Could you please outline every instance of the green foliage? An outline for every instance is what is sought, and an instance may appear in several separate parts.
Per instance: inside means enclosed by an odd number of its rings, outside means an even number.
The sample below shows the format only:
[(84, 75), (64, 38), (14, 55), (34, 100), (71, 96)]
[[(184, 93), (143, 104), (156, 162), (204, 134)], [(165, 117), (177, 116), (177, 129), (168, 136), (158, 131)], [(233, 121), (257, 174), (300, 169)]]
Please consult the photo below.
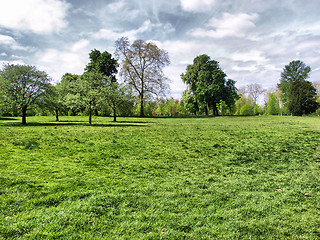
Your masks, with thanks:
[(203, 54), (195, 58), (192, 65), (188, 65), (187, 68), (186, 73), (181, 74), (181, 77), (184, 83), (187, 84), (194, 95), (199, 106), (204, 108), (207, 116), (208, 114), (207, 107), (210, 107), (213, 111), (214, 116), (217, 112), (217, 105), (221, 100), (225, 101), (230, 108), (234, 105), (235, 101), (238, 97), (235, 85), (235, 81), (230, 79), (226, 80), (226, 75), (221, 69), (218, 62), (210, 59), (208, 55)]
[(158, 105), (157, 103), (158, 107), (157, 106), (156, 110), (153, 115), (155, 114), (158, 116), (173, 116), (183, 112), (183, 108), (180, 104), (179, 100), (176, 100), (172, 98), (168, 99), (159, 98), (161, 99), (157, 99)]
[(308, 114), (313, 113), (319, 108), (319, 103), (317, 102), (316, 93), (316, 89), (313, 87), (311, 82), (307, 81), (295, 81), (290, 86), (288, 99), (289, 101), (288, 108), (293, 115), (300, 116), (304, 114)]
[(268, 97), (267, 106), (266, 105), (267, 109), (267, 115), (278, 115), (280, 112), (280, 107), (277, 99), (275, 93), (269, 93)]
[[(234, 114), (239, 115), (244, 115), (241, 112), (242, 107), (245, 105), (247, 105), (247, 106), (243, 108), (245, 109), (252, 109), (253, 112), (254, 110), (254, 103), (251, 97), (247, 97), (243, 94), (240, 94), (240, 98), (236, 101), (235, 106), (236, 104), (236, 113)], [(252, 114), (247, 114), (250, 115), (254, 115)], [(251, 112), (251, 110), (248, 111)], [(247, 115), (246, 113), (245, 115)], [(249, 107), (250, 105), (250, 108)]]
[(227, 113), (228, 107), (228, 106), (224, 101), (220, 100), (219, 104), (217, 104), (217, 108), (220, 114), (223, 116)]
[(116, 80), (117, 68), (118, 64), (116, 59), (112, 58), (112, 55), (106, 51), (102, 53), (98, 50), (94, 48), (89, 55), (90, 61), (86, 67), (85, 70), (87, 72), (97, 72), (101, 73), (104, 77), (109, 78), (111, 78), (111, 81), (115, 82)]
[(281, 75), (280, 84), (279, 82), (278, 87), (281, 91), (282, 92), (281, 99), (284, 104), (287, 104), (289, 100), (289, 95), (290, 87), (293, 82), (300, 81), (304, 81), (309, 78), (309, 73), (310, 75), (311, 70), (310, 66), (306, 66), (306, 64), (299, 60), (295, 60), (297, 61), (292, 61), (287, 65), (285, 66)]
[[(276, 116), (168, 119), (119, 118), (118, 123), (113, 123), (111, 118), (94, 117), (94, 125), (88, 126), (86, 117), (62, 117), (60, 122), (55, 122), (53, 117), (30, 117), (28, 126), (22, 126), (14, 119), (0, 119), (0, 239), (315, 239), (319, 238), (320, 156), (319, 140), (320, 134), (320, 117), (280, 117)], [(306, 197), (304, 193), (309, 193), (312, 197)]]
[(26, 124), (27, 110), (37, 107), (44, 98), (45, 94), (51, 89), (50, 79), (46, 73), (42, 71), (37, 70), (36, 67), (27, 65), (20, 65), (6, 64), (0, 72), (0, 77), (1, 97), (2, 105), (9, 109), (18, 109), (22, 116), (22, 124)]
[(191, 92), (193, 91), (187, 89), (183, 92), (180, 103), (183, 108), (184, 110), (185, 108), (185, 113), (190, 114), (190, 113), (196, 115), (199, 110), (199, 108), (196, 99), (195, 95)]
[(240, 109), (240, 115), (248, 116), (253, 115), (255, 115), (254, 110), (254, 106), (250, 105), (252, 104), (247, 103), (243, 105)]
[(65, 110), (69, 112), (70, 112), (71, 115), (75, 116), (78, 111), (83, 110), (83, 106), (81, 100), (79, 89), (79, 83), (80, 75), (79, 75), (67, 73), (62, 76), (61, 82), (56, 85), (58, 85), (59, 93), (58, 97), (62, 103)]
[(78, 82), (79, 94), (80, 94), (81, 102), (88, 112), (89, 116), (89, 125), (91, 125), (92, 115), (95, 110), (97, 110), (97, 104), (100, 100), (100, 99), (105, 97), (104, 93), (108, 92), (107, 87), (108, 89), (108, 84), (112, 81), (109, 79), (105, 79), (103, 75), (99, 72), (85, 72), (80, 78)]
[[(111, 106), (114, 118), (114, 121), (116, 121), (117, 114), (119, 114), (119, 110), (125, 111), (127, 116), (129, 115), (130, 116), (133, 109), (133, 98), (131, 93), (126, 86), (122, 85), (118, 84), (120, 83), (110, 81), (106, 84), (108, 85), (102, 89), (102, 98), (100, 98), (100, 102), (104, 103), (106, 101)], [(127, 110), (123, 109), (127, 107)]]

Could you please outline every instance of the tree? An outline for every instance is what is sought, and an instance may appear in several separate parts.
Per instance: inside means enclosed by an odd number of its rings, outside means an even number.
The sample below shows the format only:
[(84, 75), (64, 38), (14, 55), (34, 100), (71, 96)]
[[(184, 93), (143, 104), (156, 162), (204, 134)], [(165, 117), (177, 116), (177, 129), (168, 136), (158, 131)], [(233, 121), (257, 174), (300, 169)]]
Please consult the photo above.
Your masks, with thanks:
[(276, 97), (275, 93), (270, 92), (268, 95), (268, 99), (267, 103), (266, 108), (267, 115), (278, 115), (279, 113), (280, 107)]
[(195, 116), (197, 113), (198, 110), (199, 112), (199, 107), (198, 107), (196, 99), (194, 95), (191, 90), (188, 89), (184, 91), (183, 92), (180, 103), (182, 105), (186, 112), (191, 113), (193, 113)]
[(210, 59), (208, 55), (203, 54), (195, 58), (192, 65), (188, 65), (186, 73), (181, 74), (181, 77), (184, 83), (188, 85), (195, 96), (198, 106), (204, 108), (206, 115), (208, 115), (208, 107), (212, 109), (215, 116), (217, 113), (217, 105), (221, 100), (225, 101), (227, 105), (231, 108), (235, 101), (235, 97), (238, 96), (234, 85), (235, 81), (229, 79), (227, 82), (226, 75), (221, 69), (218, 62)]
[(127, 87), (119, 84), (120, 83), (114, 82), (110, 82), (106, 88), (104, 88), (104, 96), (101, 98), (104, 99), (106, 98), (109, 104), (110, 104), (113, 111), (113, 116), (114, 120), (112, 121), (116, 122), (117, 120), (117, 111), (119, 107), (132, 99), (131, 94), (127, 91)]
[(289, 93), (288, 98), (289, 102), (288, 107), (292, 114), (298, 116), (315, 112), (319, 106), (319, 104), (316, 97), (317, 96), (316, 91), (317, 90), (313, 87), (311, 82), (307, 81), (296, 81), (291, 84), (291, 85), (289, 89)]
[(278, 84), (278, 88), (280, 89), (282, 93), (281, 95), (281, 99), (284, 104), (288, 104), (290, 87), (293, 82), (300, 81), (304, 81), (310, 77), (311, 68), (301, 61), (299, 60), (295, 60), (297, 61), (292, 61), (287, 65), (285, 66), (281, 75), (280, 83)]
[(63, 102), (61, 93), (60, 89), (61, 89), (59, 84), (55, 85), (51, 85), (50, 88), (50, 89), (43, 99), (44, 100), (40, 102), (39, 107), (43, 110), (45, 110), (54, 111), (56, 119), (56, 121), (59, 121), (59, 113), (64, 106), (64, 102)]
[(255, 84), (251, 84), (246, 87), (247, 91), (249, 95), (253, 100), (254, 101), (254, 105), (258, 104), (257, 103), (257, 100), (260, 94), (261, 94), (266, 90), (263, 90), (262, 86), (260, 84), (254, 83)]
[(45, 72), (37, 70), (35, 66), (6, 64), (0, 72), (1, 86), (3, 96), (3, 100), (5, 104), (11, 107), (19, 109), (21, 113), (22, 117), (22, 124), (26, 124), (27, 110), (31, 109), (37, 106), (42, 97), (43, 97), (50, 88), (50, 80), (51, 80)]
[(101, 73), (97, 72), (85, 72), (80, 78), (78, 84), (80, 96), (82, 102), (88, 112), (89, 116), (89, 125), (93, 124), (92, 123), (92, 115), (96, 108), (97, 104), (97, 103), (102, 96), (102, 93), (105, 92), (104, 89), (107, 88), (107, 81), (109, 81), (109, 79), (105, 79)]
[(226, 101), (219, 100), (221, 101), (217, 104), (217, 108), (218, 110), (221, 114), (223, 116), (225, 115), (228, 109), (228, 105), (224, 102)]
[(246, 114), (244, 115), (253, 115), (252, 113), (248, 114), (247, 108), (248, 110), (249, 108), (248, 106), (251, 106), (250, 109), (253, 109), (254, 111), (254, 106), (252, 98), (249, 95), (247, 98), (243, 91), (243, 94), (239, 93), (240, 97), (236, 102), (235, 104), (236, 108), (236, 115), (243, 115), (243, 110), (241, 111), (241, 110), (245, 104), (247, 106), (244, 109), (246, 109)]
[(79, 83), (80, 75), (68, 73), (67, 73), (62, 76), (61, 82), (57, 84), (59, 89), (60, 94), (58, 95), (61, 97), (61, 101), (64, 107), (65, 108), (69, 111), (71, 111), (72, 115), (75, 116), (77, 112), (83, 108), (83, 106), (81, 102), (81, 99), (79, 89)]
[(102, 53), (99, 50), (93, 49), (89, 55), (90, 62), (88, 64), (85, 69), (86, 72), (99, 72), (105, 77), (110, 77), (112, 82), (115, 82), (116, 80), (117, 68), (118, 64), (116, 59), (112, 58), (112, 55), (106, 51)]
[(235, 108), (235, 103), (240, 97), (238, 93), (237, 89), (235, 86), (236, 81), (232, 80), (233, 79), (228, 79), (225, 85), (224, 97), (224, 101), (229, 109), (230, 113), (233, 113)]
[(243, 105), (240, 110), (240, 115), (244, 115), (246, 116), (250, 115), (254, 115), (254, 108), (251, 104), (247, 103)]
[(124, 81), (130, 85), (138, 94), (140, 101), (140, 116), (144, 116), (144, 102), (146, 98), (153, 95), (164, 94), (168, 87), (167, 83), (168, 79), (163, 75), (163, 68), (170, 63), (167, 52), (157, 47), (154, 43), (141, 40), (135, 40), (131, 46), (127, 38), (122, 37), (116, 41), (116, 56), (122, 61), (121, 68), (121, 73), (124, 78)]

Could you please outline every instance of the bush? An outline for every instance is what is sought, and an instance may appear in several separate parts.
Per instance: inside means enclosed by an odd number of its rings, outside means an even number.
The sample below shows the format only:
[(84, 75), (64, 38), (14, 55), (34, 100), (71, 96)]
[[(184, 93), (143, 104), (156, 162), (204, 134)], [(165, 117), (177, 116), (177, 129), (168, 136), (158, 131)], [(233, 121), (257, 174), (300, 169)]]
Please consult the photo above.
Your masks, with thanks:
[(254, 115), (254, 108), (251, 104), (247, 103), (241, 107), (240, 111), (240, 115)]

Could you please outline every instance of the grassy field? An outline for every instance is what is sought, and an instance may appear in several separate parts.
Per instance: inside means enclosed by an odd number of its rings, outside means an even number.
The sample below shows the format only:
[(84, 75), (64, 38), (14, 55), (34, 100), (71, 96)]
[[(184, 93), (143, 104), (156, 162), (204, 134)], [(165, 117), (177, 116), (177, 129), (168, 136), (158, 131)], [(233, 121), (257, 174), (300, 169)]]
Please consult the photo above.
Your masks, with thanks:
[(136, 118), (119, 118), (119, 122), (113, 123), (111, 118), (94, 117), (92, 126), (87, 126), (87, 117), (61, 117), (61, 123), (54, 122), (54, 117), (29, 117), (27, 126), (20, 125), (20, 119), (0, 119), (0, 239), (320, 239), (320, 118), (312, 117), (227, 117), (174, 119)]

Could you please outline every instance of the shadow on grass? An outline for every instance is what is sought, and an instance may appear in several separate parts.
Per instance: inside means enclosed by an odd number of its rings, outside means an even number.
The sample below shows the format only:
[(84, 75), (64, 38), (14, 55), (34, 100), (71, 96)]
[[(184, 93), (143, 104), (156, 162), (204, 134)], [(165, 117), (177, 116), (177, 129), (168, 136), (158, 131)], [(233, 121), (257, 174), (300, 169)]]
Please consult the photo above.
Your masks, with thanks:
[(141, 121), (120, 121), (116, 120), (118, 121), (113, 123), (129, 123), (134, 124), (132, 123), (143, 124), (149, 123), (151, 122)]
[(15, 121), (19, 120), (19, 118), (9, 117), (0, 117), (0, 122), (1, 120), (6, 121)]
[[(50, 127), (69, 126), (78, 126), (97, 127), (145, 127), (149, 125), (143, 124), (145, 125), (139, 124), (141, 125), (132, 124), (128, 124), (126, 123), (122, 124), (121, 122), (111, 123), (92, 123), (92, 125), (89, 125), (88, 122), (78, 121), (65, 121), (63, 122), (32, 122), (25, 124), (27, 125), (22, 125), (21, 122), (16, 122), (0, 123), (0, 125), (5, 126), (27, 127), (31, 127), (46, 126)], [(144, 123), (146, 122), (142, 122), (140, 123)]]

